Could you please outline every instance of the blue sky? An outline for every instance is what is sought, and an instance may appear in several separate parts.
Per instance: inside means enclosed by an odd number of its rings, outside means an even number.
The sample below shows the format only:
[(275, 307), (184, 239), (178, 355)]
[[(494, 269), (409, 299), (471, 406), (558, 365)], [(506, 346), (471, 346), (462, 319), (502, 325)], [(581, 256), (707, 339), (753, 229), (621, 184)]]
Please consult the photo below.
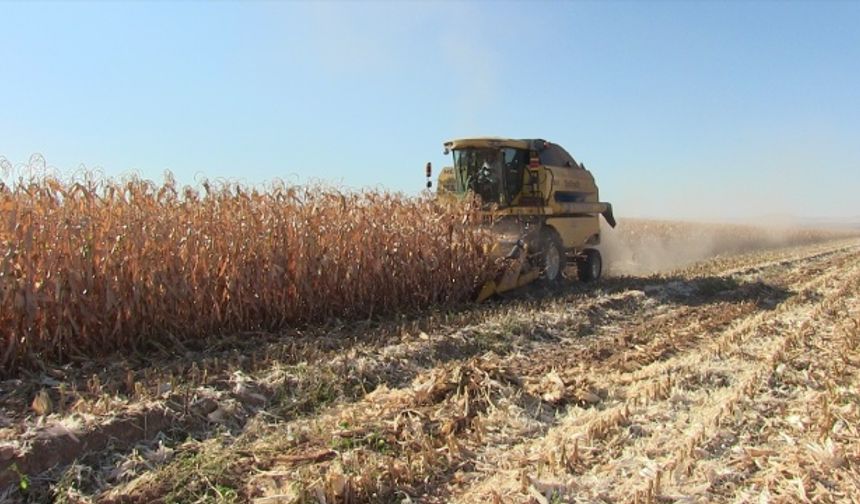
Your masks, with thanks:
[(71, 172), (82, 165), (115, 175), (133, 171), (156, 180), (169, 168), (180, 182), (224, 178), (255, 184), (278, 177), (294, 182), (322, 180), (348, 187), (380, 187), (413, 193), (422, 189), (424, 162), (443, 167), (442, 142), (453, 137), (479, 135), (541, 137), (561, 144), (595, 173), (604, 199), (614, 202), (617, 215), (719, 219), (772, 214), (835, 217), (860, 217), (860, 3), (634, 2), (469, 3), (416, 1), (373, 3), (200, 3), (194, 2), (0, 3), (0, 155), (17, 164), (38, 152), (60, 171)]

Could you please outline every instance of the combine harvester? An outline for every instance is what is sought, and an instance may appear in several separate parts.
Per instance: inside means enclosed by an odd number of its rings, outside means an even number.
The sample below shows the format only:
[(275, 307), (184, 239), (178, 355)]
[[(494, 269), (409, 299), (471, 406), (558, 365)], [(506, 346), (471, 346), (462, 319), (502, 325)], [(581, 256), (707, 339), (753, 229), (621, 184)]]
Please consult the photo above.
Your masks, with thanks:
[[(480, 197), (486, 222), (490, 222), (494, 238), (493, 256), (505, 259), (506, 266), (497, 277), (482, 287), (476, 299), (480, 302), (496, 294), (518, 288), (539, 279), (548, 284), (558, 283), (562, 278), (564, 269), (571, 264), (576, 264), (579, 280), (587, 282), (598, 280), (602, 271), (602, 259), (599, 251), (593, 247), (600, 243), (599, 215), (603, 215), (609, 225), (615, 227), (611, 204), (599, 201), (598, 190), (592, 175), (561, 146), (539, 139), (523, 140), (492, 138), (466, 138), (444, 143), (445, 154), (453, 153), (453, 166), (444, 168), (439, 175), (437, 194), (439, 198), (455, 198), (473, 194)], [(431, 187), (432, 170), (429, 162), (426, 167), (427, 187)]]

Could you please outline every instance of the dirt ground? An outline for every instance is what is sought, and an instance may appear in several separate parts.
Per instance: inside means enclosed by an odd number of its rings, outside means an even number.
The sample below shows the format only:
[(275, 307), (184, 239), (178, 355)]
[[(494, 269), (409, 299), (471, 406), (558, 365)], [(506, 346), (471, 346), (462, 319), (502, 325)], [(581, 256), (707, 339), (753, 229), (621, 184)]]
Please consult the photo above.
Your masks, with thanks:
[(481, 306), (468, 306), (456, 312), (419, 314), (381, 322), (339, 323), (281, 334), (242, 334), (214, 339), (205, 347), (182, 345), (99, 361), (84, 360), (0, 383), (0, 502), (464, 502), (860, 502), (860, 392), (860, 238), (713, 258), (657, 275), (615, 276), (590, 286), (571, 281), (555, 289), (536, 288)]

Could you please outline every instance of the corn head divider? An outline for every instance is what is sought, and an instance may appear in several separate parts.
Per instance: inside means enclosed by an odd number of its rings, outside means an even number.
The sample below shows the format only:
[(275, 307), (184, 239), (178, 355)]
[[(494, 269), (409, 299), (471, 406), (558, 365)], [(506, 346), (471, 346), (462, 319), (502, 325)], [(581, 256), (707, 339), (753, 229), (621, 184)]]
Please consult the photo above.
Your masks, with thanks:
[[(482, 137), (452, 140), (444, 144), (445, 154), (452, 154), (453, 165), (443, 169), (438, 177), (437, 194), (438, 199), (452, 199), (474, 196), (481, 200), (484, 219), (494, 236), (494, 245), (490, 253), (502, 265), (498, 275), (479, 289), (477, 298), (479, 302), (538, 280), (551, 284), (561, 282), (566, 267), (576, 265), (578, 279), (587, 282), (599, 280), (602, 272), (602, 259), (598, 246), (600, 242), (600, 215), (613, 228), (616, 224), (611, 204), (599, 201), (598, 189), (591, 173), (559, 145), (540, 139), (509, 139)], [(431, 187), (432, 170), (429, 162), (426, 167), (427, 187)]]

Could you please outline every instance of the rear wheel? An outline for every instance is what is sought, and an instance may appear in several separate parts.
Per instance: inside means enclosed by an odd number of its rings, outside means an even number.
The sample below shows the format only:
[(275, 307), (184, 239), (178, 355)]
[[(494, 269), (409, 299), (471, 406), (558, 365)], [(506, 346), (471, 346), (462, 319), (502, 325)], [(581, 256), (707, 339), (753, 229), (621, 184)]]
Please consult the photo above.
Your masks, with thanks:
[(583, 258), (577, 262), (578, 270), (578, 278), (584, 282), (592, 282), (597, 280), (600, 278), (602, 271), (602, 260), (600, 252), (596, 249), (585, 249), (583, 253)]
[(556, 233), (550, 230), (544, 229), (541, 234), (542, 251), (541, 262), (542, 278), (545, 283), (550, 284), (554, 284), (562, 281), (566, 258), (560, 240)]

